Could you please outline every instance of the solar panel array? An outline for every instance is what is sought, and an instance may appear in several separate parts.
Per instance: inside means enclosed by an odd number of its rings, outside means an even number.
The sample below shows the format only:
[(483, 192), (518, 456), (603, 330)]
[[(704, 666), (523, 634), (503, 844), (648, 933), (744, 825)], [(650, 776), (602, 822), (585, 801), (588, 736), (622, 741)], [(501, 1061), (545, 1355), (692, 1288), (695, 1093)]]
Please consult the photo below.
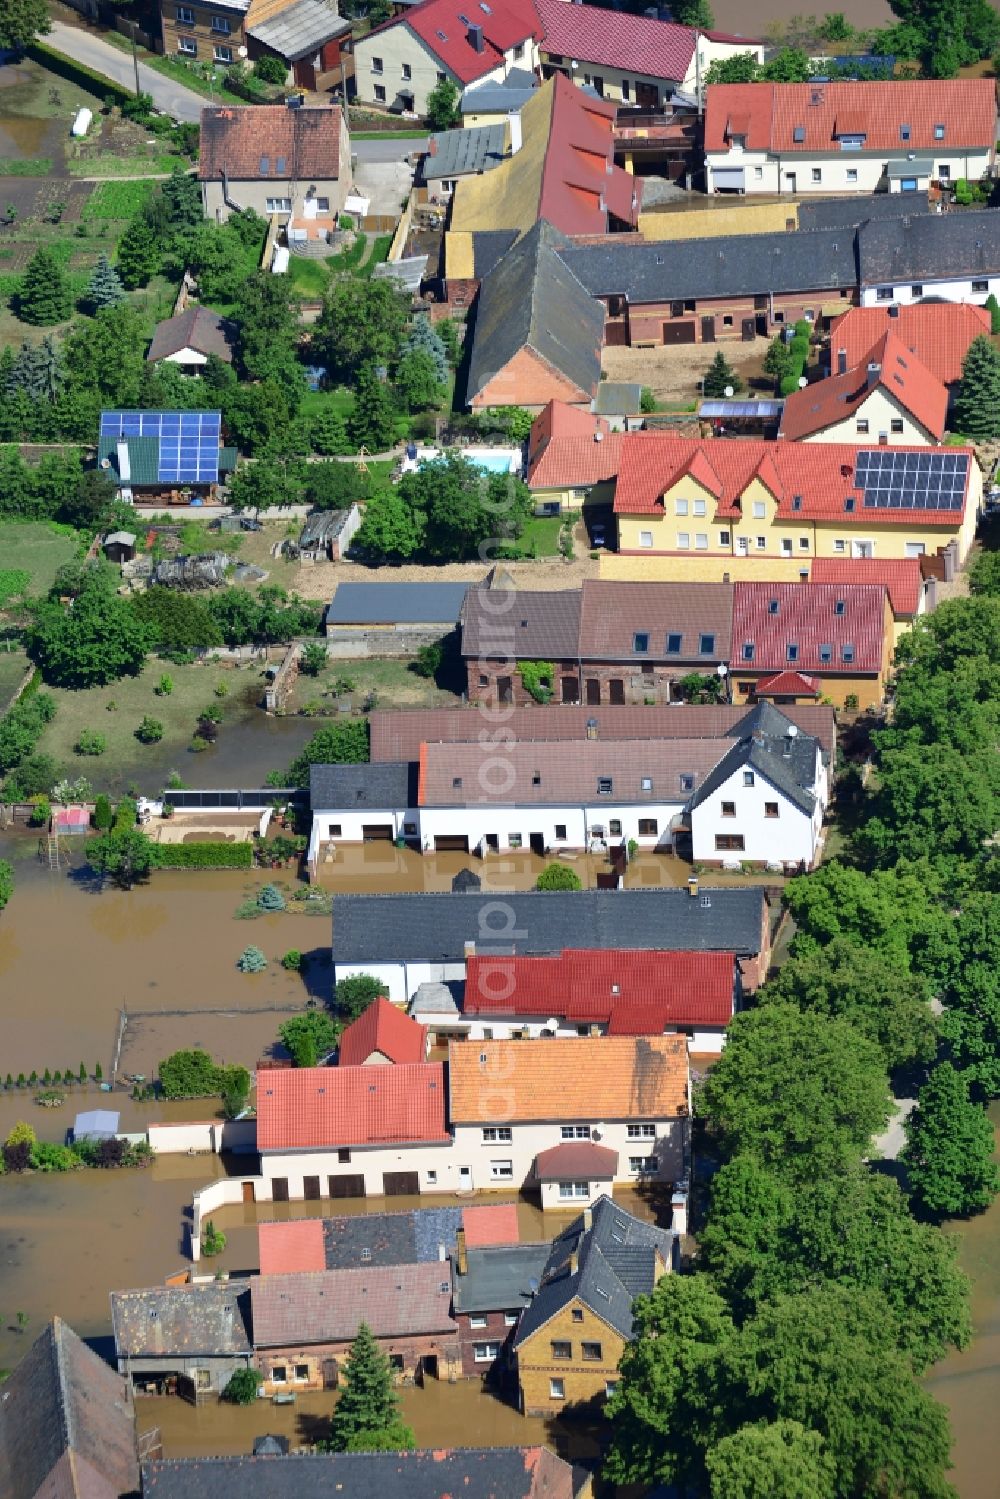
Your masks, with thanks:
[(968, 474), (968, 455), (941, 451), (904, 452), (885, 447), (858, 452), (854, 484), (863, 492), (865, 508), (889, 509), (958, 510), (962, 509)]
[(106, 411), (101, 413), (100, 435), (109, 438), (150, 438), (158, 440), (158, 481), (166, 483), (187, 483), (208, 484), (218, 482), (221, 421), (219, 412), (195, 411)]

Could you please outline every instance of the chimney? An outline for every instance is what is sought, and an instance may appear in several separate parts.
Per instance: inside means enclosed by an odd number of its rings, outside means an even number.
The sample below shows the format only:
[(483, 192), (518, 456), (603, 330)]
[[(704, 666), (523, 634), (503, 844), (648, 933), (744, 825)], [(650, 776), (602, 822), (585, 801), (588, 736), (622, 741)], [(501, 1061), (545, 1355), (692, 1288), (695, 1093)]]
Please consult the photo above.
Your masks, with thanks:
[(456, 1233), (456, 1272), (462, 1276), (468, 1273), (468, 1262), (466, 1237), (464, 1228), (459, 1228)]
[(676, 1235), (686, 1235), (688, 1228), (688, 1193), (686, 1185), (679, 1184), (672, 1194), (671, 1201), (672, 1214), (671, 1227)]
[(510, 142), (510, 155), (514, 156), (520, 151), (522, 144), (522, 128), (520, 115), (519, 111), (510, 111), (507, 117)]
[(848, 368), (847, 359), (847, 353), (846, 349), (838, 349), (837, 354), (837, 374), (841, 375), (846, 373)]
[(799, 573), (800, 582), (808, 582), (809, 578), (809, 572), (808, 568), (800, 568)]
[(867, 366), (866, 380), (868, 389), (873, 388), (879, 381), (881, 373), (881, 367), (880, 363), (874, 361), (870, 361)]
[(474, 940), (467, 940), (464, 944), (464, 956), (466, 960), (476, 955), (476, 945)]
[(122, 439), (117, 442), (116, 449), (117, 464), (119, 476), (123, 484), (128, 484), (131, 480), (130, 458), (127, 440)]
[(576, 1275), (579, 1270), (579, 1259), (578, 1250), (574, 1249), (570, 1255), (569, 1266), (569, 1271), (570, 1275)]
[(478, 53), (484, 53), (484, 39), (482, 26), (475, 24), (470, 24), (467, 33), (467, 40), (471, 48)]
[(588, 1205), (584, 1210), (582, 1214), (584, 1230), (590, 1232), (593, 1226), (593, 1220), (592, 1209)]
[(688, 877), (687, 882), (687, 889), (690, 897), (697, 897), (699, 892), (699, 880), (697, 876), (693, 875)]
[(925, 613), (929, 613), (933, 611), (937, 602), (936, 593), (937, 579), (932, 575), (924, 580)]
[(438, 1248), (438, 1258), (439, 1262), (443, 1262), (447, 1260), (447, 1246), (443, 1241), (439, 1241)]

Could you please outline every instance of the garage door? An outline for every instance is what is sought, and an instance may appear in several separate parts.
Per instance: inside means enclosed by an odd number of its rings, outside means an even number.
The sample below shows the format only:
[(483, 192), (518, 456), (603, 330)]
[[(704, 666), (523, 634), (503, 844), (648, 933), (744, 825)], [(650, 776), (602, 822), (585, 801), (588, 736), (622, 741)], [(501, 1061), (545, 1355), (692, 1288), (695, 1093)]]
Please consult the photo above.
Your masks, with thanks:
[(392, 824), (380, 824), (376, 825), (362, 825), (362, 837), (364, 842), (393, 841), (394, 833)]
[(349, 1174), (341, 1176), (329, 1176), (329, 1197), (334, 1198), (363, 1198), (365, 1194), (365, 1179), (363, 1174)]
[(745, 187), (745, 168), (736, 168), (726, 167), (714, 169), (712, 176), (714, 188), (718, 191), (743, 191)]
[(663, 341), (664, 345), (696, 343), (696, 326), (694, 321), (671, 322), (663, 323)]
[(435, 851), (456, 851), (469, 853), (469, 841), (467, 835), (441, 835), (435, 837), (434, 843)]
[(385, 1172), (383, 1178), (383, 1190), (385, 1196), (410, 1195), (419, 1195), (419, 1182), (418, 1173), (414, 1171), (405, 1172)]

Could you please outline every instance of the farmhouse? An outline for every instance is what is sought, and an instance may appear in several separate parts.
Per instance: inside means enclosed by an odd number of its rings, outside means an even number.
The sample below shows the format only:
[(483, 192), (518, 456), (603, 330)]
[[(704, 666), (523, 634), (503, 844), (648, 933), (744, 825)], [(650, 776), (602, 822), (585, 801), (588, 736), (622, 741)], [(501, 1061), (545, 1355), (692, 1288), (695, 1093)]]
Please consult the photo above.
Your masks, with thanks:
[(351, 185), (351, 148), (347, 125), (340, 105), (300, 107), (251, 105), (207, 107), (202, 110), (198, 175), (201, 183), (205, 216), (224, 223), (236, 209), (252, 209), (262, 216), (280, 215), (289, 232), (301, 231), (309, 238), (335, 223)]

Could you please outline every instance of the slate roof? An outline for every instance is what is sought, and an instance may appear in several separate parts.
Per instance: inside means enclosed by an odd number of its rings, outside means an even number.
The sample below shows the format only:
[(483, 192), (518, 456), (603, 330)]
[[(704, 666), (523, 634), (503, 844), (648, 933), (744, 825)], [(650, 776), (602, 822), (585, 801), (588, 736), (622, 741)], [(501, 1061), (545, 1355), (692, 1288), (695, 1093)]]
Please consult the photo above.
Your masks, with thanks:
[[(657, 1255), (669, 1269), (674, 1235), (633, 1217), (606, 1196), (600, 1197), (590, 1211), (591, 1228), (587, 1229), (587, 1215), (580, 1215), (552, 1244), (539, 1292), (523, 1313), (513, 1340), (517, 1350), (565, 1307), (578, 1300), (627, 1339), (633, 1328), (632, 1303), (636, 1295), (651, 1293), (655, 1285)], [(571, 1264), (574, 1253), (578, 1262), (575, 1272)]]
[(224, 172), (230, 180), (281, 181), (330, 181), (339, 179), (342, 111), (336, 106), (319, 106), (291, 109), (283, 105), (221, 105), (202, 108), (198, 174), (201, 181), (219, 179)]
[[(738, 583), (734, 587), (733, 646), (730, 667), (735, 672), (775, 672), (790, 666), (811, 674), (873, 675), (882, 671), (885, 643), (885, 589), (882, 585), (812, 583), (806, 587), (800, 584)], [(819, 649), (825, 644), (832, 648), (832, 660), (822, 662)], [(789, 659), (788, 644), (798, 646), (795, 659)], [(753, 642), (753, 658), (746, 657), (745, 646)], [(853, 659), (844, 660), (844, 650), (853, 648)], [(837, 604), (843, 604), (843, 612), (837, 613)]]
[(564, 1142), (537, 1154), (534, 1164), (534, 1176), (539, 1182), (564, 1181), (612, 1181), (618, 1171), (618, 1152), (587, 1141)]
[(157, 324), (147, 356), (147, 362), (156, 362), (189, 347), (207, 356), (213, 354), (228, 363), (232, 363), (235, 326), (218, 314), (203, 306), (195, 306)]
[(361, 1321), (367, 1322), (376, 1338), (453, 1331), (456, 1326), (450, 1315), (451, 1289), (447, 1266), (439, 1262), (298, 1273), (253, 1277), (250, 1290), (255, 1345), (258, 1349), (295, 1346), (354, 1339)]
[(234, 1279), (205, 1285), (183, 1285), (111, 1292), (111, 1309), (117, 1357), (222, 1356), (248, 1354), (252, 1348), (250, 1337), (248, 1282)]
[(481, 283), (474, 318), (466, 398), (469, 404), (521, 350), (527, 347), (589, 398), (599, 383), (605, 309), (593, 299), (555, 251), (565, 240), (548, 222), (540, 219)]
[[(883, 81), (868, 82), (717, 84), (706, 89), (705, 149), (709, 154), (728, 151), (732, 133), (746, 135), (746, 150), (780, 152), (783, 157), (836, 150), (840, 135), (864, 135), (862, 151), (902, 154), (924, 150), (940, 153), (965, 147), (993, 147), (997, 112), (994, 80), (986, 78), (924, 81), (897, 80), (887, 89)], [(944, 126), (944, 137), (936, 137), (937, 126)], [(903, 127), (909, 126), (909, 134), (904, 140)]]
[(360, 1214), (283, 1222), (267, 1222), (257, 1225), (261, 1274), (285, 1273), (300, 1270), (335, 1270), (439, 1262), (442, 1244), (448, 1257), (455, 1257), (459, 1228), (465, 1229), (467, 1244), (517, 1243), (516, 1203), (506, 1205), (426, 1208), (393, 1213)]
[[(257, 1098), (257, 1140), (259, 1151), (281, 1152), (331, 1147), (446, 1141), (444, 1072), (441, 1063), (424, 1062), (388, 1067), (356, 1067), (272, 1069), (265, 1074)], [(372, 934), (368, 934), (369, 951)]]
[(310, 767), (310, 806), (313, 811), (325, 811), (408, 808), (416, 805), (416, 777), (412, 766), (406, 763), (370, 765), (372, 764), (315, 764)]
[(805, 815), (810, 818), (817, 804), (813, 788), (816, 777), (816, 741), (795, 732), (794, 727), (770, 704), (762, 704), (747, 726), (748, 731), (719, 762), (701, 785), (697, 787), (688, 805), (691, 810), (701, 804), (740, 770), (750, 769), (759, 774)]
[(938, 380), (947, 385), (955, 383), (961, 378), (962, 362), (970, 344), (976, 336), (990, 334), (990, 317), (987, 309), (970, 303), (927, 302), (922, 303), (849, 309), (831, 324), (829, 349), (832, 367), (836, 369), (839, 350), (845, 352), (849, 369), (868, 361), (869, 353), (887, 331), (893, 331), (906, 348), (912, 351)]
[(635, 244), (626, 236), (609, 236), (597, 244), (575, 245), (561, 249), (560, 255), (592, 296), (626, 295), (633, 306), (672, 300), (758, 295), (768, 292), (825, 291), (856, 287), (858, 277), (853, 229), (775, 233)]
[(397, 1453), (297, 1454), (288, 1463), (265, 1457), (241, 1456), (175, 1459), (143, 1464), (142, 1477), (145, 1499), (328, 1499), (335, 1494), (349, 1495), (351, 1499), (450, 1499), (460, 1493), (463, 1499), (574, 1499), (574, 1469), (544, 1447), (499, 1447), (478, 1449), (439, 1449)]
[[(711, 737), (738, 733), (748, 711), (741, 705), (549, 705), (506, 708), (503, 726), (513, 741), (562, 742), (586, 738), (590, 732), (611, 740)], [(479, 709), (468, 706), (461, 708), (413, 710), (376, 710), (369, 718), (372, 763), (417, 758), (422, 742), (477, 742), (483, 724)], [(834, 710), (828, 705), (788, 705), (782, 710), (801, 730), (820, 740), (827, 758), (834, 752), (836, 728)], [(812, 565), (816, 581), (841, 581), (817, 574), (817, 558)], [(859, 577), (843, 581), (865, 581)]]
[(725, 952), (680, 952), (604, 951), (588, 948), (567, 949), (551, 957), (492, 958), (474, 955), (467, 960), (463, 1013), (470, 1015), (561, 1016), (573, 1023), (606, 1023), (617, 1020), (616, 1034), (628, 1034), (627, 1021), (633, 1010), (655, 1015), (658, 1021), (649, 1033), (661, 1033), (667, 1025), (726, 1024), (732, 1016), (734, 997), (734, 954)]
[(104, 1360), (90, 1350), (65, 1322), (57, 1316), (42, 1331), (0, 1388), (0, 1493), (8, 1499), (117, 1499), (137, 1489), (139, 1474), (136, 1456), (133, 1414), (125, 1382)]
[(457, 622), (468, 587), (466, 583), (417, 583), (364, 582), (338, 584), (326, 613), (326, 625), (366, 625), (431, 623), (452, 625)]
[(539, 80), (534, 74), (522, 69), (512, 68), (502, 82), (486, 81), (472, 85), (463, 91), (460, 102), (460, 109), (463, 114), (507, 113), (518, 111), (539, 87)]
[(345, 1028), (339, 1039), (338, 1065), (364, 1064), (374, 1052), (382, 1053), (393, 1065), (423, 1061), (426, 1053), (426, 1028), (409, 1017), (387, 999), (380, 996), (367, 1006), (361, 1015)]
[(340, 17), (335, 8), (321, 0), (293, 0), (275, 13), (264, 16), (259, 22), (255, 18), (256, 7), (249, 17), (248, 34), (289, 62), (293, 62), (320, 49), (324, 43), (349, 31), (351, 22)]
[(430, 136), (429, 149), (421, 162), (421, 172), (424, 180), (448, 179), (469, 174), (489, 171), (504, 159), (506, 151), (507, 126), (504, 122), (485, 126), (436, 132)]
[(875, 221), (863, 225), (858, 232), (859, 271), (862, 288), (877, 285), (996, 275), (1000, 269), (1000, 215), (991, 210), (983, 210)]
[(530, 1041), (462, 1041), (449, 1043), (450, 1116), (454, 1125), (493, 1122), (498, 1078), (502, 1078), (505, 1120), (511, 1122), (555, 1122), (584, 1119), (670, 1119), (687, 1112), (688, 1065), (686, 1037), (678, 1035), (643, 1037), (584, 1037), (541, 1039)]
[[(581, 596), (579, 590), (491, 590), (484, 588), (469, 588), (461, 616), (461, 642), (463, 656), (480, 658), (514, 656), (520, 659), (542, 659), (575, 657), (578, 645)], [(510, 607), (499, 613), (500, 601), (505, 595)]]
[(865, 362), (843, 374), (836, 374), (793, 392), (785, 399), (778, 434), (779, 439), (798, 441), (814, 435), (849, 418), (861, 409), (873, 389), (877, 388), (903, 408), (933, 439), (940, 441), (945, 431), (948, 402), (948, 390), (892, 331), (886, 331), (868, 352)]
[(473, 249), (473, 278), (482, 281), (497, 267), (516, 241), (519, 233), (516, 229), (501, 229), (499, 230), (477, 230), (472, 233)]
[(882, 584), (887, 590), (891, 607), (897, 619), (914, 616), (918, 611), (923, 591), (923, 579), (919, 558), (893, 559), (870, 558), (860, 559), (832, 557), (814, 559), (811, 566), (811, 581), (833, 584)]
[(799, 230), (827, 229), (856, 226), (871, 219), (908, 216), (931, 211), (927, 193), (908, 192), (904, 195), (884, 193), (869, 195), (853, 195), (838, 199), (799, 201), (797, 208)]
[[(585, 740), (503, 745), (504, 781), (496, 778), (497, 747), (495, 743), (426, 745), (421, 753), (418, 807), (512, 806), (607, 806), (677, 803), (679, 807), (688, 798), (681, 777), (690, 776), (697, 787), (728, 749), (726, 739), (611, 741)], [(608, 792), (601, 791), (601, 781), (611, 782)]]
[[(383, 963), (462, 962), (469, 941), (485, 953), (550, 954), (578, 945), (582, 935), (595, 948), (616, 949), (726, 951), (745, 957), (759, 954), (766, 902), (760, 886), (702, 887), (697, 899), (678, 889), (587, 890), (574, 892), (512, 892), (503, 894), (503, 912), (498, 912), (496, 893), (367, 895), (335, 895), (332, 902), (334, 964)], [(302, 1069), (274, 1070), (275, 1078), (301, 1078)], [(400, 1068), (383, 1069), (379, 1072), (398, 1075)]]
[[(628, 382), (603, 381), (599, 386), (595, 400), (595, 410), (606, 415), (621, 415), (638, 416), (641, 411), (641, 384)], [(563, 4), (565, 0), (556, 0), (556, 3)]]
[(467, 1272), (453, 1272), (453, 1308), (456, 1316), (493, 1311), (516, 1311), (528, 1305), (532, 1297), (532, 1282), (539, 1283), (551, 1246), (545, 1241), (536, 1243), (507, 1245), (469, 1249), (467, 1255)]

